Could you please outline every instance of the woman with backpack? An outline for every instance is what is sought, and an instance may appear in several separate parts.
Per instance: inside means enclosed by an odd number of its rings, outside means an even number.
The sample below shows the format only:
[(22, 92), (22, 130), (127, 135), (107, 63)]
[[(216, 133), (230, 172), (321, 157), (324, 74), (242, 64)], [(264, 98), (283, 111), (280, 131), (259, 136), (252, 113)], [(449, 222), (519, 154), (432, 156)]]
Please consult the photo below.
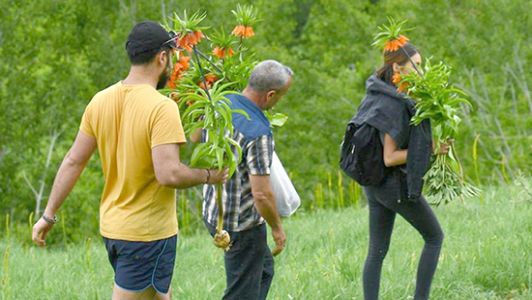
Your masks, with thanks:
[[(383, 147), (377, 151), (369, 151), (383, 156), (380, 162), (371, 167), (376, 169), (365, 171), (371, 173), (380, 168), (383, 170), (381, 178), (376, 182), (362, 187), (368, 200), (369, 214), (369, 248), (363, 271), (363, 279), (364, 299), (369, 300), (378, 298), (382, 264), (389, 248), (395, 218), (398, 213), (421, 234), (425, 242), (418, 267), (415, 294), (414, 299), (428, 299), (432, 280), (437, 266), (443, 239), (443, 232), (437, 219), (429, 205), (421, 193), (423, 183), (422, 178), (430, 166), (431, 157), (433, 152), (430, 121), (426, 120), (417, 126), (410, 125), (410, 118), (415, 114), (415, 103), (404, 93), (406, 87), (401, 84), (401, 75), (411, 72), (418, 72), (422, 57), (418, 51), (403, 35), (392, 41), (392, 47), (385, 47), (384, 56), (384, 65), (366, 81), (366, 94), (352, 122), (356, 126), (368, 125), (375, 128), (377, 147)], [(438, 152), (443, 154), (448, 152), (449, 145), (442, 145)]]

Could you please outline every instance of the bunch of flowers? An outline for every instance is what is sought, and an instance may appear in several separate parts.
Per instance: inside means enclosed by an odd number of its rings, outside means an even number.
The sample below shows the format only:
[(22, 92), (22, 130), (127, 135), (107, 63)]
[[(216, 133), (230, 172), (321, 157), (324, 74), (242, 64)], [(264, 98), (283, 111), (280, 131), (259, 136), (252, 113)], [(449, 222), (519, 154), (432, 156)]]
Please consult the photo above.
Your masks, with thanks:
[[(238, 6), (233, 13), (237, 20), (237, 25), (231, 34), (226, 34), (223, 29), (214, 32), (210, 37), (205, 32), (210, 28), (201, 26), (201, 22), (207, 17), (206, 13), (197, 12), (191, 15), (187, 15), (186, 10), (181, 17), (176, 12), (170, 21), (171, 25), (166, 25), (167, 30), (174, 31), (178, 38), (177, 43), (180, 49), (176, 52), (173, 72), (166, 88), (159, 91), (177, 102), (180, 108), (185, 134), (190, 135), (199, 130), (204, 130), (206, 136), (205, 141), (194, 147), (190, 160), (191, 166), (202, 168), (228, 168), (230, 177), (235, 171), (237, 166), (241, 159), (241, 149), (237, 142), (232, 139), (234, 131), (232, 123), (232, 113), (247, 114), (243, 111), (231, 109), (229, 100), (224, 96), (242, 90), (246, 85), (253, 67), (256, 63), (253, 52), (244, 45), (246, 39), (252, 37), (254, 33), (252, 26), (257, 20), (256, 10), (250, 6)], [(218, 247), (227, 250), (230, 245), (230, 237), (223, 229), (223, 218), (222, 185), (216, 185), (216, 200), (218, 208), (218, 219), (214, 243)], [(279, 120), (285, 115), (274, 115), (272, 119)], [(210, 45), (206, 45), (203, 41), (209, 41)], [(274, 124), (281, 124), (277, 120)]]
[[(459, 115), (461, 105), (469, 105), (466, 94), (461, 90), (455, 87), (449, 82), (450, 68), (442, 62), (434, 65), (427, 59), (422, 70), (418, 70), (415, 64), (411, 62), (416, 71), (408, 74), (394, 74), (392, 81), (398, 88), (399, 92), (405, 93), (416, 102), (416, 112), (410, 122), (415, 126), (419, 125), (424, 119), (430, 119), (431, 121), (435, 149), (440, 149), (441, 143), (449, 143), (457, 133), (461, 119)], [(462, 168), (456, 155), (455, 145), (451, 143), (448, 154), (437, 155), (431, 167), (425, 175), (425, 192), (433, 204), (438, 205), (442, 203), (447, 203), (457, 198), (469, 197), (478, 195), (480, 190), (465, 181)], [(380, 31), (375, 37), (373, 45), (380, 47), (385, 51), (404, 51), (403, 46), (409, 41), (402, 33), (402, 28), (407, 21), (397, 22), (389, 17), (389, 24), (378, 27)]]
[[(466, 93), (449, 83), (450, 68), (442, 62), (433, 65), (428, 59), (423, 66), (423, 73), (419, 74), (414, 72), (403, 76), (401, 82), (408, 85), (407, 92), (409, 96), (416, 101), (416, 114), (411, 118), (412, 125), (418, 125), (425, 119), (430, 119), (433, 129), (433, 135), (435, 143), (435, 149), (440, 149), (440, 145), (453, 139), (457, 132), (461, 121), (459, 114), (462, 104), (469, 105)], [(481, 190), (465, 181), (462, 168), (457, 157), (455, 146), (451, 142), (448, 154), (444, 155), (437, 155), (435, 160), (425, 176), (427, 193), (434, 204), (447, 203), (457, 198), (477, 196)]]

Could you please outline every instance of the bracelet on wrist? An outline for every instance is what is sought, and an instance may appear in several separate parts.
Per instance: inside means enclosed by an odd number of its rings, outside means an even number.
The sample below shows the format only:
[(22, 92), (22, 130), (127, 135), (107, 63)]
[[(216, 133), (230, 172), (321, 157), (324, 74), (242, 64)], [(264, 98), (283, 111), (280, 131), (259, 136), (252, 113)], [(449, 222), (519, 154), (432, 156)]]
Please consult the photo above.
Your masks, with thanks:
[(43, 213), (42, 218), (43, 220), (49, 224), (53, 225), (57, 223), (58, 221), (57, 216), (55, 215), (51, 218), (47, 216), (44, 214)]

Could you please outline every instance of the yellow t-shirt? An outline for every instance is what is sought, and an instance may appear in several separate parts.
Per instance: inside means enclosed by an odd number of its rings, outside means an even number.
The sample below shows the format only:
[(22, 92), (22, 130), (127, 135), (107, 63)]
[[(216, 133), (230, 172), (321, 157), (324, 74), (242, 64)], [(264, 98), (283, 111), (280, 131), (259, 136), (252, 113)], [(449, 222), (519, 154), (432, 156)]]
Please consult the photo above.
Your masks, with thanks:
[(155, 177), (152, 159), (151, 150), (154, 146), (172, 143), (182, 143), (186, 142), (177, 104), (159, 93), (151, 85), (126, 85), (119, 82), (96, 94), (86, 108), (80, 126), (82, 132), (96, 138), (105, 180), (105, 184), (100, 203), (100, 232), (104, 237), (131, 241), (150, 241), (162, 239), (175, 235), (178, 231), (176, 208), (175, 189), (161, 186)]

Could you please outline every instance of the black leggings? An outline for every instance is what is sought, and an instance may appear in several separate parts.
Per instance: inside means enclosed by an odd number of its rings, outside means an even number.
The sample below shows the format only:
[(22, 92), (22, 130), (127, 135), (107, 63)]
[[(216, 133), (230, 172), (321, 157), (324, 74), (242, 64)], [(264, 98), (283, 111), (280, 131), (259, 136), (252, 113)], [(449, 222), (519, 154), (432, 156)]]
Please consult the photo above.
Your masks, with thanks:
[(364, 266), (363, 277), (364, 299), (369, 300), (378, 299), (382, 263), (388, 251), (396, 213), (400, 215), (414, 227), (422, 236), (425, 242), (418, 266), (416, 288), (414, 299), (428, 299), (432, 280), (436, 269), (443, 240), (443, 233), (437, 219), (425, 199), (421, 197), (417, 203), (397, 200), (397, 186), (392, 182), (378, 187), (365, 187), (364, 191), (368, 199), (369, 213), (369, 229), (370, 237), (368, 254)]

